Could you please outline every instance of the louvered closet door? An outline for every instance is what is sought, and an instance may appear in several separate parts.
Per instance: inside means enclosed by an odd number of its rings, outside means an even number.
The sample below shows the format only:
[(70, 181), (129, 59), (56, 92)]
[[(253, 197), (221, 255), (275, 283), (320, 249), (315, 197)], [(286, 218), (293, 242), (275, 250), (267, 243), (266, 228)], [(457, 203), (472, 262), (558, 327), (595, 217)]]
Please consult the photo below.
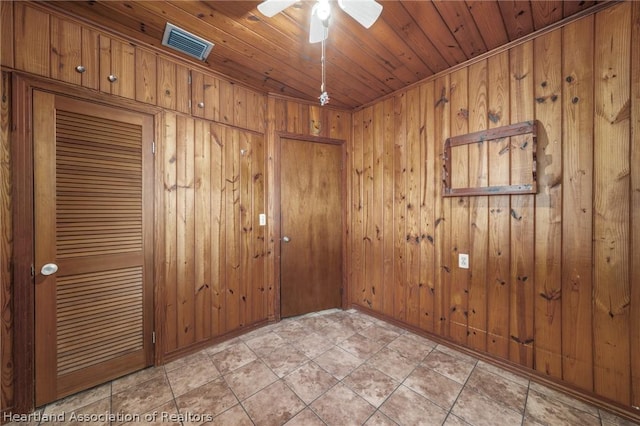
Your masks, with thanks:
[(153, 210), (152, 156), (151, 151), (153, 119), (147, 115), (93, 104), (35, 90), (33, 101), (36, 301), (36, 406), (41, 405), (152, 364), (152, 230)]

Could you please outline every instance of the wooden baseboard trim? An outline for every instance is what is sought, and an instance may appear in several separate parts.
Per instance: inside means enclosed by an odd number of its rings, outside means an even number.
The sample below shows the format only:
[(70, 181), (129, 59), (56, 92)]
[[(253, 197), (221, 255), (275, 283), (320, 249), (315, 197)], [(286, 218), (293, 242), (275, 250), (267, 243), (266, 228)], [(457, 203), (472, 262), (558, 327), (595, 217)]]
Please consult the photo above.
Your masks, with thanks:
[(248, 333), (269, 324), (277, 322), (277, 321), (265, 319), (242, 328), (231, 331), (219, 336), (210, 339), (195, 343), (187, 347), (171, 352), (166, 353), (163, 355), (162, 364), (157, 365), (163, 365), (182, 357), (187, 356), (214, 345)]

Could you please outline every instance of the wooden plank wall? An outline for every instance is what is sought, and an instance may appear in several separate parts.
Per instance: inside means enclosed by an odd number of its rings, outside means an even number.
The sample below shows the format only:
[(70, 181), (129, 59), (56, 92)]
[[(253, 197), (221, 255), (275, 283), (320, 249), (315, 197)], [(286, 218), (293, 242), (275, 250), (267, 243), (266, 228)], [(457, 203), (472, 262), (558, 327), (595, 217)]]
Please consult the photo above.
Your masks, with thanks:
[(9, 113), (11, 96), (10, 91), (9, 74), (3, 72), (1, 84), (0, 119), (0, 236), (0, 374), (0, 413), (13, 405), (13, 341), (12, 292), (12, 278), (13, 234), (12, 209), (11, 158)]
[[(350, 302), (482, 352), (506, 360), (629, 407), (640, 405), (639, 357), (640, 261), (638, 124), (640, 120), (640, 60), (637, 45), (640, 35), (640, 4), (626, 1), (483, 59), (354, 112), (350, 167)], [(538, 194), (442, 198), (441, 174), (443, 145), (447, 137), (524, 121), (538, 120)], [(532, 151), (524, 138), (518, 137), (453, 150), (453, 185), (496, 185), (526, 174)], [(470, 270), (458, 269), (458, 253), (470, 254)]]
[(164, 120), (164, 142), (160, 153), (162, 168), (162, 198), (158, 234), (164, 242), (160, 255), (158, 283), (164, 295), (165, 329), (162, 336), (165, 353), (170, 357), (173, 352), (180, 353), (196, 344), (209, 341), (213, 338), (266, 320), (268, 316), (267, 308), (268, 292), (265, 283), (266, 260), (265, 227), (258, 226), (258, 215), (266, 211), (265, 176), (265, 148), (264, 135), (176, 113), (166, 113)]
[[(120, 38), (46, 9), (46, 5), (22, 2), (0, 2), (2, 45), (0, 59), (3, 67), (85, 88), (88, 98), (99, 92), (158, 107), (156, 135), (156, 297), (157, 339), (162, 349), (159, 356), (161, 362), (207, 344), (217, 337), (238, 332), (252, 325), (275, 318), (276, 296), (274, 280), (273, 193), (273, 148), (277, 131), (348, 140), (351, 132), (350, 112), (278, 98), (269, 98), (264, 94), (243, 87), (204, 69)], [(13, 401), (11, 344), (12, 336), (11, 222), (9, 124), (9, 97), (2, 96), (2, 137), (0, 147), (0, 204), (1, 310), (1, 410), (10, 409)], [(258, 213), (270, 213), (267, 227), (258, 227)], [(111, 74), (118, 76), (114, 83), (107, 80)], [(87, 69), (82, 73), (76, 71), (77, 64)], [(268, 114), (271, 128), (266, 128)]]

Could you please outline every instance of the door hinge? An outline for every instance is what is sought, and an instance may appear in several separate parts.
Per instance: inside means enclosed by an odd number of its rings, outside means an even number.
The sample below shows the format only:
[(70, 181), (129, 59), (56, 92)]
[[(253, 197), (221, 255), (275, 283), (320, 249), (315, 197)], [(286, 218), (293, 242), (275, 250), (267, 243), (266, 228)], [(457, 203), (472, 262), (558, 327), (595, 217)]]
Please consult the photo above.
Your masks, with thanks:
[(190, 100), (188, 100), (188, 108), (191, 109), (192, 107), (192, 101)]
[(152, 344), (155, 344), (156, 342), (156, 333), (154, 330), (152, 333)]
[(35, 266), (32, 264), (31, 263), (30, 269), (31, 277), (35, 277)]
[(152, 143), (152, 152), (155, 156), (156, 150), (156, 144), (154, 140)]
[(188, 79), (188, 83), (189, 85), (192, 84), (192, 78), (191, 74), (188, 74), (188, 78), (186, 79)]

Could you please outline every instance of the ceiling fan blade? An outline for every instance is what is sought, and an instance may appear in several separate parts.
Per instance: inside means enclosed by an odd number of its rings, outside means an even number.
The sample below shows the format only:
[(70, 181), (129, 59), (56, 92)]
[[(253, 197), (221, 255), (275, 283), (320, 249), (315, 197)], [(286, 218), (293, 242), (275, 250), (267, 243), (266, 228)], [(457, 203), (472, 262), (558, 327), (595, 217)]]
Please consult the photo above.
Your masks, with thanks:
[(378, 18), (382, 12), (383, 6), (378, 3), (374, 0), (339, 0), (338, 2), (341, 8), (348, 14), (366, 28), (369, 28)]
[(322, 20), (320, 20), (314, 11), (311, 15), (310, 25), (309, 30), (309, 43), (315, 43), (320, 42), (326, 39), (328, 35), (328, 27), (326, 27)]
[(297, 2), (299, 0), (265, 0), (257, 6), (258, 10), (264, 15), (268, 17), (272, 17), (283, 10)]

